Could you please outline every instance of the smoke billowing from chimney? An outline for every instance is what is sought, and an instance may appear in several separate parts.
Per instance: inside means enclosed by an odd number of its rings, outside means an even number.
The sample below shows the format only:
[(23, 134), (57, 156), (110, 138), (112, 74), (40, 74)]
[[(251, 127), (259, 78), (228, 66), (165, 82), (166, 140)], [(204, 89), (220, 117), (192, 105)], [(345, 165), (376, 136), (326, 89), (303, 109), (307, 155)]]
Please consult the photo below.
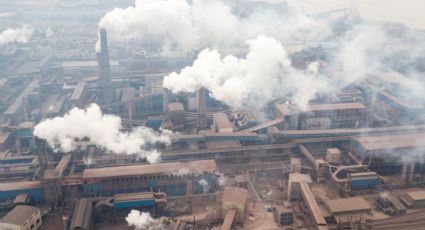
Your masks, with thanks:
[(34, 28), (30, 25), (24, 25), (20, 28), (9, 28), (3, 31), (0, 35), (0, 45), (3, 45), (11, 43), (27, 43), (31, 37), (34, 31)]
[(145, 127), (140, 127), (136, 128), (130, 132), (121, 132), (122, 126), (121, 119), (114, 115), (102, 114), (98, 105), (93, 104), (85, 110), (77, 108), (73, 109), (62, 117), (58, 117), (46, 120), (36, 125), (34, 129), (34, 135), (42, 139), (46, 140), (48, 144), (52, 147), (59, 145), (61, 150), (67, 152), (73, 151), (76, 147), (76, 139), (88, 138), (91, 142), (112, 152), (119, 154), (138, 154), (151, 163), (157, 162), (160, 157), (160, 152), (156, 150), (148, 150), (145, 146), (150, 144), (161, 143), (170, 143), (169, 135), (166, 131), (159, 133)]
[(320, 78), (316, 77), (317, 71), (304, 72), (296, 69), (293, 67), (285, 49), (280, 42), (272, 38), (262, 35), (254, 39), (248, 41), (249, 51), (245, 58), (238, 58), (230, 55), (222, 58), (218, 52), (214, 50), (206, 49), (201, 52), (191, 66), (186, 67), (178, 73), (172, 73), (164, 78), (163, 87), (169, 89), (174, 93), (183, 92), (194, 92), (201, 87), (205, 87), (212, 93), (215, 98), (224, 102), (233, 107), (254, 106), (261, 108), (267, 102), (276, 98), (284, 96), (290, 98), (303, 109), (306, 109), (309, 100), (317, 93), (323, 91), (327, 86)]
[(186, 51), (207, 47), (231, 47), (238, 46), (249, 39), (253, 39), (262, 34), (274, 37), (280, 41), (296, 41), (322, 40), (333, 33), (323, 19), (312, 19), (305, 16), (300, 9), (289, 5), (275, 9), (258, 9), (243, 16), (238, 15), (225, 1), (215, 0), (194, 0), (190, 2), (183, 0), (136, 0), (135, 5), (124, 8), (116, 8), (104, 15), (99, 23), (99, 27), (107, 29), (114, 40), (126, 40), (146, 38), (152, 35), (163, 44), (164, 48), (176, 45)]
[(145, 212), (141, 212), (137, 210), (131, 210), (131, 211), (126, 218), (125, 218), (129, 226), (134, 226), (136, 230), (165, 230), (165, 228), (161, 223), (161, 219), (154, 219), (150, 214), (150, 213)]

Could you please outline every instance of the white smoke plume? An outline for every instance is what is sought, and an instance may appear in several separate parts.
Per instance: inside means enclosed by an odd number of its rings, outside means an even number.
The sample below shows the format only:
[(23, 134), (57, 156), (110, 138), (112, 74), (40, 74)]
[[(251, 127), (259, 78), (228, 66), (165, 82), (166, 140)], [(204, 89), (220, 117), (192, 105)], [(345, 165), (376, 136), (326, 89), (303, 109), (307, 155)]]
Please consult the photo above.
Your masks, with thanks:
[(218, 0), (194, 0), (190, 3), (185, 0), (136, 0), (135, 5), (124, 8), (116, 8), (104, 15), (99, 23), (99, 27), (107, 29), (111, 38), (117, 40), (145, 39), (155, 37), (155, 39), (161, 41), (164, 47), (177, 46), (185, 50), (194, 50), (205, 47), (228, 47), (237, 46), (249, 39), (253, 39), (261, 34), (272, 36), (281, 41), (303, 41), (323, 39), (333, 33), (324, 19), (312, 19), (304, 15), (301, 10), (291, 5), (284, 9), (259, 9), (242, 17), (237, 14), (227, 2)]
[(34, 28), (30, 25), (24, 25), (20, 28), (8, 28), (1, 33), (0, 36), (0, 45), (3, 45), (11, 43), (27, 43), (31, 37), (34, 31)]
[(165, 230), (165, 228), (162, 224), (162, 219), (154, 219), (150, 214), (150, 213), (145, 212), (141, 212), (137, 210), (131, 210), (131, 211), (126, 218), (125, 218), (128, 224), (128, 226), (134, 226), (136, 230)]
[(130, 132), (122, 132), (121, 119), (114, 115), (103, 114), (97, 104), (92, 104), (86, 110), (75, 108), (62, 117), (58, 117), (46, 120), (36, 125), (34, 129), (34, 135), (47, 141), (50, 146), (55, 147), (59, 144), (61, 151), (70, 152), (76, 148), (76, 139), (88, 138), (93, 143), (108, 150), (118, 154), (138, 154), (151, 163), (157, 162), (161, 156), (159, 150), (152, 150), (145, 148), (146, 145), (158, 143), (170, 143), (169, 134), (171, 133), (167, 132), (157, 133), (150, 129), (145, 127), (140, 127), (136, 128)]
[(388, 42), (389, 37), (385, 33), (379, 26), (361, 24), (348, 31), (346, 34), (340, 41), (340, 47), (336, 52), (336, 54), (332, 60), (330, 60), (330, 69), (338, 78), (335, 84), (339, 84), (340, 88), (342, 88), (353, 83), (359, 82), (365, 78), (367, 74), (383, 67), (381, 61), (385, 46)]
[[(248, 41), (249, 51), (245, 58), (238, 58), (230, 55), (222, 58), (218, 52), (214, 50), (206, 49), (201, 52), (191, 66), (186, 67), (178, 73), (174, 72), (164, 78), (163, 83), (163, 87), (169, 89), (174, 93), (183, 92), (194, 92), (201, 87), (207, 88), (213, 95), (216, 99), (220, 100), (233, 107), (239, 108), (243, 106), (256, 106), (261, 108), (267, 102), (279, 97), (285, 97), (289, 98), (299, 105), (302, 109), (306, 109), (308, 102), (315, 94), (325, 90), (328, 86), (321, 79), (317, 77), (317, 70), (303, 72), (298, 70), (293, 67), (285, 49), (280, 42), (272, 38), (261, 35), (256, 39)], [(312, 64), (311, 69), (317, 68), (317, 64)]]

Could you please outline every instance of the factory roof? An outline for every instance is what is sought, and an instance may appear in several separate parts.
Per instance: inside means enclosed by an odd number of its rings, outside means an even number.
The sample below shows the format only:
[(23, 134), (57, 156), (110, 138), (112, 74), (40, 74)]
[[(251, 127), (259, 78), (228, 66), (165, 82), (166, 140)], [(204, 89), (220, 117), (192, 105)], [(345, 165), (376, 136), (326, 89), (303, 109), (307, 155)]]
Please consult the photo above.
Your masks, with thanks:
[(239, 204), (246, 204), (248, 197), (248, 190), (244, 188), (236, 187), (228, 187), (224, 190), (222, 200), (223, 202), (227, 202)]
[(39, 209), (35, 207), (22, 205), (18, 205), (4, 216), (0, 221), (0, 222), (5, 223), (7, 223), (17, 225), (21, 225), (25, 223), (33, 214), (39, 211)]
[(70, 229), (90, 229), (90, 224), (92, 216), (92, 209), (93, 211), (92, 202), (88, 199), (84, 198), (79, 200), (78, 200), (74, 208), (73, 215), (70, 227)]
[(22, 104), (24, 97), (32, 92), (39, 84), (39, 80), (37, 79), (33, 79), (26, 87), (16, 99), (8, 108), (4, 113), (5, 114), (14, 115), (18, 109)]
[(412, 133), (408, 134), (391, 135), (377, 136), (369, 136), (353, 137), (353, 140), (358, 143), (366, 150), (400, 149), (405, 148), (421, 148), (425, 147), (425, 142), (423, 141), (425, 138), (425, 133)]
[[(98, 64), (96, 60), (90, 60), (86, 61), (63, 61), (61, 65), (61, 67), (66, 68), (74, 68), (91, 67), (97, 67)], [(110, 61), (110, 65), (113, 66), (117, 66), (119, 65), (119, 61)]]
[(218, 130), (225, 128), (233, 128), (233, 127), (229, 120), (227, 116), (224, 112), (218, 112), (213, 114), (214, 123)]
[(10, 182), (0, 183), (0, 191), (7, 191), (22, 190), (37, 189), (42, 187), (41, 182), (39, 181), (24, 181), (20, 182)]
[(216, 164), (214, 160), (201, 160), (199, 161), (184, 162), (162, 163), (157, 164), (137, 165), (127, 166), (109, 167), (103, 168), (85, 169), (83, 175), (83, 179), (113, 177), (128, 176), (135, 175), (158, 174), (166, 174), (179, 172), (183, 168), (196, 172), (212, 172), (216, 170)]
[(183, 105), (182, 103), (169, 103), (169, 111), (182, 111), (184, 110)]
[(231, 148), (236, 148), (241, 146), (240, 142), (236, 140), (229, 140), (225, 141), (207, 141), (206, 144), (207, 149), (214, 149)]
[(415, 191), (407, 192), (407, 194), (412, 200), (416, 201), (420, 201), (425, 200), (425, 190), (421, 190), (419, 191)]
[(86, 86), (86, 82), (82, 81), (80, 81), (76, 86), (72, 94), (71, 99), (72, 100), (78, 100), (80, 99), (84, 89)]
[(121, 202), (134, 201), (150, 199), (154, 199), (154, 193), (152, 192), (142, 192), (144, 193), (139, 193), (121, 194), (116, 194), (114, 197), (114, 202)]
[(335, 215), (336, 214), (347, 212), (351, 212), (368, 211), (371, 209), (371, 206), (364, 198), (360, 197), (353, 197), (351, 198), (345, 198), (329, 200), (325, 201), (325, 203), (330, 212)]
[(315, 112), (316, 111), (338, 110), (359, 109), (366, 109), (366, 107), (361, 103), (353, 102), (351, 103), (344, 103), (326, 104), (311, 104), (308, 106), (308, 110)]

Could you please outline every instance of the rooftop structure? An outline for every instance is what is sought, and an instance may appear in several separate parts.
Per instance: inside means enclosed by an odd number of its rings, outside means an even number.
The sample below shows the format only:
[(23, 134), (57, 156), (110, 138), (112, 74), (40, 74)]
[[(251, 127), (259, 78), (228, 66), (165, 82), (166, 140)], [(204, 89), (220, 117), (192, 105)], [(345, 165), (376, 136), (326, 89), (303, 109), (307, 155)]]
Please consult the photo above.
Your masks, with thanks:
[(38, 229), (41, 225), (41, 217), (39, 209), (34, 207), (22, 205), (18, 205), (13, 209), (5, 216), (0, 220), (0, 229), (14, 229), (19, 230), (34, 229)]
[(178, 173), (181, 169), (185, 168), (189, 170), (189, 172), (213, 172), (217, 169), (216, 164), (214, 160), (204, 160), (200, 161), (184, 162), (166, 163), (154, 164), (143, 165), (123, 166), (103, 168), (88, 169), (84, 170), (83, 179), (101, 178), (108, 177), (112, 177), (127, 176), (136, 175), (163, 174), (167, 174)]
[(354, 102), (350, 103), (344, 103), (326, 104), (310, 104), (308, 107), (309, 111), (315, 112), (318, 111), (338, 110), (342, 110), (359, 109), (366, 109), (366, 107), (361, 103)]
[(92, 212), (93, 210), (92, 202), (88, 199), (83, 198), (77, 201), (74, 208), (72, 219), (70, 227), (71, 230), (89, 230), (91, 227)]
[(407, 148), (421, 148), (425, 147), (425, 142), (423, 141), (425, 137), (425, 133), (421, 133), (417, 134), (405, 134), (395, 135), (373, 136), (366, 136), (354, 137), (353, 140), (354, 142), (359, 144), (364, 149), (368, 151), (377, 150), (387, 150)]
[(364, 198), (360, 197), (354, 197), (350, 198), (345, 198), (329, 200), (325, 201), (325, 204), (328, 209), (333, 215), (344, 214), (349, 214), (361, 212), (370, 212), (370, 211), (372, 207), (371, 206)]

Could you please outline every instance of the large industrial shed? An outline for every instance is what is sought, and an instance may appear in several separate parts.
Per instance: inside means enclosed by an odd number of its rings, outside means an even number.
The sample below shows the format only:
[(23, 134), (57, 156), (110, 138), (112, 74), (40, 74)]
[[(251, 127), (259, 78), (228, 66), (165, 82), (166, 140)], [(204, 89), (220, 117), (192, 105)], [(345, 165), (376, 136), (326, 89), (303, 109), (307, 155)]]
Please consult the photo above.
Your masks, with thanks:
[(351, 150), (360, 156), (365, 164), (370, 163), (370, 169), (384, 175), (398, 173), (401, 171), (402, 164), (405, 159), (414, 159), (418, 155), (425, 153), (425, 133), (408, 133), (404, 134), (375, 136), (367, 136), (353, 137), (351, 143)]
[(39, 230), (42, 226), (41, 214), (39, 209), (35, 207), (28, 206), (22, 205), (17, 206), (8, 213), (4, 217), (0, 219), (0, 229), (5, 230)]
[(364, 198), (360, 197), (354, 197), (350, 198), (344, 198), (329, 200), (325, 201), (325, 205), (328, 210), (332, 215), (336, 217), (341, 216), (349, 216), (366, 214), (370, 213), (372, 208), (371, 206)]
[(44, 202), (44, 192), (40, 181), (25, 181), (21, 182), (14, 182), (0, 183), (0, 201), (5, 201), (9, 199), (14, 199), (17, 195), (22, 194), (29, 194), (34, 202), (36, 203), (40, 203)]
[(215, 173), (217, 169), (216, 164), (214, 160), (200, 160), (202, 161), (181, 162), (141, 165), (123, 166), (102, 168), (86, 169), (83, 174), (83, 182), (82, 189), (85, 194), (94, 194), (99, 193), (110, 196), (117, 194), (128, 193), (147, 192), (151, 191), (156, 192), (164, 192), (169, 196), (180, 196), (207, 193), (212, 193), (216, 191), (216, 177)]

